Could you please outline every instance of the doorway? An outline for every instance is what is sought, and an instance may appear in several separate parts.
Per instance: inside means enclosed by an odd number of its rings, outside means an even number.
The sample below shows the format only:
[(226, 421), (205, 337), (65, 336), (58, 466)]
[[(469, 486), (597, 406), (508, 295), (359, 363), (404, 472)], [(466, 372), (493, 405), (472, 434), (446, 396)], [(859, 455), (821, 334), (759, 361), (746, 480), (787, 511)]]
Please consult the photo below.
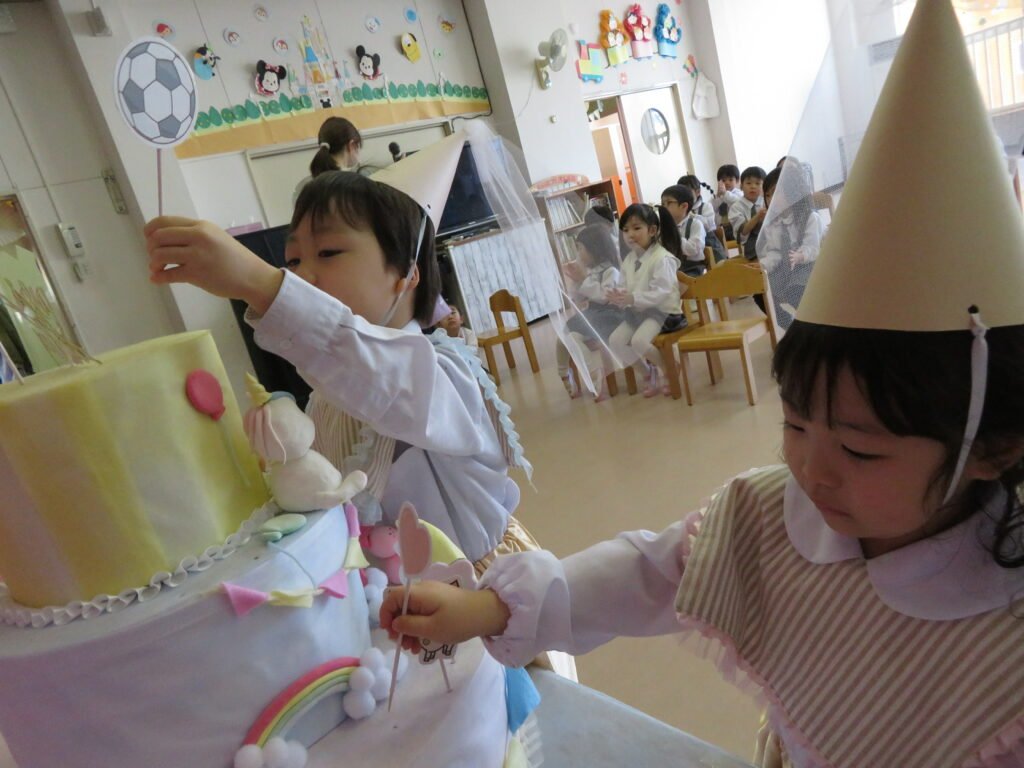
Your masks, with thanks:
[(586, 108), (592, 136), (602, 176), (618, 175), (624, 182), (623, 187), (628, 203), (640, 201), (650, 203), (659, 203), (662, 190), (674, 184), (692, 165), (677, 89), (674, 85), (614, 95), (586, 101)]

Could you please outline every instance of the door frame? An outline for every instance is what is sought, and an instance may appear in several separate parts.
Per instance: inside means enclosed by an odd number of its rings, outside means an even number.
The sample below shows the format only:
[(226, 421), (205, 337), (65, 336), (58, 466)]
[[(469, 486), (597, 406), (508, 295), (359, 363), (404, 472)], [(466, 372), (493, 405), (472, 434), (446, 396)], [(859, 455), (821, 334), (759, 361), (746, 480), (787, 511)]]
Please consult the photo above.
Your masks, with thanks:
[(684, 107), (679, 81), (672, 81), (633, 89), (625, 88), (597, 94), (587, 94), (584, 99), (584, 105), (590, 101), (606, 99), (614, 99), (616, 103), (618, 118), (624, 140), (627, 156), (629, 160), (637, 190), (637, 197), (642, 199), (640, 183), (637, 177), (637, 167), (632, 145), (632, 140), (622, 117), (622, 110), (621, 97), (656, 90), (672, 89), (679, 122), (682, 127), (682, 136), (683, 152), (688, 170), (694, 168), (693, 157), (686, 124)]

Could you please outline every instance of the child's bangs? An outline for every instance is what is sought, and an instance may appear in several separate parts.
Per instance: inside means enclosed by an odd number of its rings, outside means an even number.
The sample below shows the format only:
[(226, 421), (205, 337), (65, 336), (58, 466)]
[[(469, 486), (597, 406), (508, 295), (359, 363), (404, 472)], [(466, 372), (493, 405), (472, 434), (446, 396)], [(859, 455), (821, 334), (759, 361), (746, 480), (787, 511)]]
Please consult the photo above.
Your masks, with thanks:
[[(779, 344), (773, 362), (773, 374), (779, 385), (781, 398), (803, 418), (810, 418), (819, 380), (824, 375), (826, 407), (830, 423), (836, 418), (835, 392), (840, 373), (849, 371), (876, 416), (886, 429), (895, 435), (927, 437), (945, 442), (956, 437), (958, 423), (961, 431), (970, 391), (970, 336), (969, 332), (915, 333), (830, 327), (795, 321)], [(936, 410), (951, 418), (935, 419)]]
[(307, 215), (311, 217), (311, 226), (315, 230), (324, 226), (332, 219), (337, 218), (350, 228), (361, 230), (366, 229), (371, 218), (370, 211), (371, 182), (358, 174), (341, 171), (324, 173), (309, 182), (302, 190), (297, 200), (290, 226), (293, 232)]

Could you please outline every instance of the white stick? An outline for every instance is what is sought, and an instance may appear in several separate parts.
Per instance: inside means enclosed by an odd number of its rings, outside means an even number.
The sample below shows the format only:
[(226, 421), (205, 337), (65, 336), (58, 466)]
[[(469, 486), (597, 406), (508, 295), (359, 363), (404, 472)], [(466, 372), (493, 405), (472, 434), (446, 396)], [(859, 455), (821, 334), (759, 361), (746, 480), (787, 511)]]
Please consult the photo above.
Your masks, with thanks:
[(444, 659), (439, 657), (439, 662), (446, 686), (448, 692), (451, 693), (453, 689), (452, 688), (449, 679)]
[[(391, 712), (394, 693), (396, 688), (400, 654), (402, 649), (403, 634), (399, 634), (396, 646), (392, 672), (392, 679), (388, 699), (388, 712)], [(402, 610), (399, 616), (403, 616), (407, 612), (411, 591), (411, 580), (406, 578), (406, 588)]]

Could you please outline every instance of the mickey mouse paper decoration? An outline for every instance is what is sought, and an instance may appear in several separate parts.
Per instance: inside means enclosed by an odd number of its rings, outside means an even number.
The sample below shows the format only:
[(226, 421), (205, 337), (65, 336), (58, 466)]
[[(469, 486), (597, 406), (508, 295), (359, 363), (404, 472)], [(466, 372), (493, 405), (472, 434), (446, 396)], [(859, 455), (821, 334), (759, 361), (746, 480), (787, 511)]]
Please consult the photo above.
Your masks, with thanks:
[(274, 65), (270, 64), (260, 59), (257, 63), (255, 79), (255, 85), (257, 93), (264, 96), (275, 96), (279, 94), (282, 82), (287, 78), (287, 71), (285, 67), (281, 65)]
[(356, 49), (356, 55), (357, 65), (361, 75), (367, 80), (374, 80), (380, 77), (382, 73), (380, 68), (381, 62), (381, 58), (380, 54), (371, 54), (366, 50), (364, 46), (360, 45)]
[(633, 57), (639, 59), (651, 57), (655, 53), (651, 18), (644, 13), (639, 3), (634, 3), (627, 9), (624, 25), (630, 39)]
[(657, 19), (654, 32), (658, 47), (658, 53), (664, 57), (676, 58), (678, 44), (681, 38), (681, 31), (667, 3), (660, 3), (657, 10)]
[(632, 56), (623, 27), (620, 21), (612, 10), (601, 10), (600, 20), (601, 32), (599, 43), (606, 50), (609, 66), (616, 66), (625, 62)]

